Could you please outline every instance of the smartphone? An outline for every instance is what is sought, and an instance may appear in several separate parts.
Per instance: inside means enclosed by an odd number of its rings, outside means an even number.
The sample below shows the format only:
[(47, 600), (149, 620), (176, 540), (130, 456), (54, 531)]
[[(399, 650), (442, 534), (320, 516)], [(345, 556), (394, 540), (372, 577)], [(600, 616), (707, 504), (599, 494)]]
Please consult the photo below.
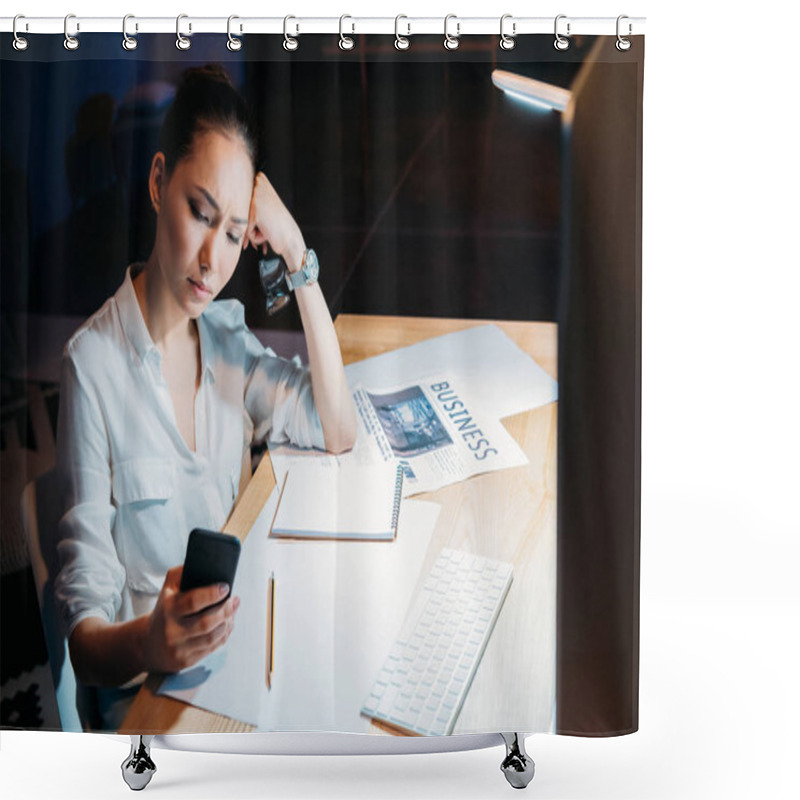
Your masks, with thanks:
[[(181, 592), (218, 583), (227, 583), (232, 593), (241, 547), (240, 540), (234, 536), (204, 529), (195, 528), (190, 532), (180, 586)], [(228, 595), (219, 601), (224, 603)]]
[(287, 279), (288, 271), (284, 260), (280, 257), (273, 258), (260, 258), (258, 264), (259, 275), (266, 298), (266, 309), (268, 314), (272, 315), (285, 306), (291, 300), (291, 293)]

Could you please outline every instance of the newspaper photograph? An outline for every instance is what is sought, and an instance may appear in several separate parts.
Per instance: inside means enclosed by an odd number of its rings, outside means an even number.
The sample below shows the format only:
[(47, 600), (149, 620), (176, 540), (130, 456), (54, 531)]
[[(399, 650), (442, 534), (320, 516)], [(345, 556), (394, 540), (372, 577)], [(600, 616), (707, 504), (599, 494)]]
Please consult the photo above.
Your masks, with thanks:
[(300, 449), (287, 444), (269, 443), (269, 450), (278, 486), (295, 459), (314, 458), (333, 467), (348, 463), (370, 464), (397, 461), (404, 471), (403, 496), (412, 496), (458, 482), (478, 474), (528, 464), (526, 456), (499, 420), (481, 414), (460, 389), (451, 375), (444, 374), (400, 386), (375, 389), (358, 386), (353, 392), (358, 424), (356, 443), (351, 451), (338, 455), (320, 455), (318, 451)]

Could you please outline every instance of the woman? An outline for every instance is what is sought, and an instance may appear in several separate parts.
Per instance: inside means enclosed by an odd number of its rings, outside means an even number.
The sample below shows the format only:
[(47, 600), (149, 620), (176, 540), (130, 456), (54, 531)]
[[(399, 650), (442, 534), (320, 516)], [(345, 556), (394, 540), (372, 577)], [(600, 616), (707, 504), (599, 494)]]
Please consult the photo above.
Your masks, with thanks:
[[(188, 533), (193, 527), (222, 528), (237, 494), (248, 415), (255, 439), (271, 438), (340, 453), (354, 445), (356, 416), (345, 379), (340, 350), (325, 300), (309, 266), (315, 260), (296, 223), (263, 173), (256, 170), (256, 140), (246, 105), (219, 66), (188, 69), (163, 124), (159, 148), (152, 161), (148, 188), (157, 217), (156, 241), (146, 263), (130, 265), (120, 288), (73, 336), (64, 349), (58, 431), (58, 466), (65, 511), (59, 526), (60, 571), (55, 585), (77, 677), (88, 685), (123, 688), (97, 691), (105, 726), (117, 727), (145, 672), (173, 672), (191, 666), (224, 644), (232, 631), (239, 602), (224, 585), (178, 592)], [(243, 248), (268, 246), (283, 257), (298, 286), (295, 291), (308, 347), (310, 371), (265, 350), (245, 325), (243, 305), (235, 300), (213, 301), (232, 276)]]

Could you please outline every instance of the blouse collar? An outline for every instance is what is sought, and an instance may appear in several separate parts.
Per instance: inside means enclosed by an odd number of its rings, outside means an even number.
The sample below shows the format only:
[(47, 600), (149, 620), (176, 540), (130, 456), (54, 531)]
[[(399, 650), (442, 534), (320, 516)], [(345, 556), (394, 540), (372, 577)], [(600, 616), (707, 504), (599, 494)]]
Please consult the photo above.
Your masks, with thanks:
[[(144, 266), (141, 261), (127, 267), (123, 282), (115, 294), (115, 298), (124, 332), (140, 360), (143, 364), (149, 356), (160, 364), (161, 354), (152, 339), (143, 317), (133, 285), (133, 279)], [(197, 320), (200, 342), (202, 370), (203, 376), (207, 371), (214, 378), (213, 364), (215, 351), (213, 339), (203, 312)]]

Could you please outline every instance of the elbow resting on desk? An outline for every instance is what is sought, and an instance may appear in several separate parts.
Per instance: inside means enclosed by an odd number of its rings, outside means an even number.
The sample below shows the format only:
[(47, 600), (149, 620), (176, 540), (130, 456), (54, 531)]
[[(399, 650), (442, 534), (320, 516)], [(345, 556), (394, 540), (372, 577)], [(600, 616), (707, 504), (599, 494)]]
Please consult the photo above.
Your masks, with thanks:
[(351, 431), (337, 431), (336, 435), (330, 436), (325, 432), (325, 441), (326, 451), (332, 454), (337, 455), (343, 453), (352, 449), (355, 443), (355, 430)]
[(344, 395), (334, 408), (324, 407), (319, 411), (326, 451), (337, 455), (352, 449), (356, 440), (356, 414), (354, 402), (348, 390), (345, 385)]

